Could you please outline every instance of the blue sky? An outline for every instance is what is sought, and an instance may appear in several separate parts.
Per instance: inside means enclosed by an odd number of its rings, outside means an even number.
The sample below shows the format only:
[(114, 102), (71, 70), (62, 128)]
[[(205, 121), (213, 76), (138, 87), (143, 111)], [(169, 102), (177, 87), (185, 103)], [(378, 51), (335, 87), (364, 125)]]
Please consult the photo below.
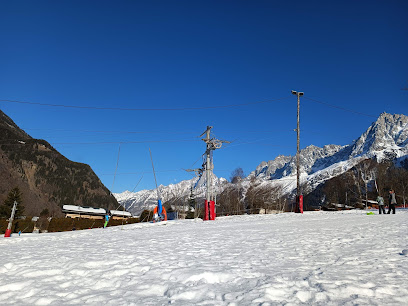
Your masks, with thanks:
[[(0, 1), (0, 100), (12, 100), (38, 103), (109, 108), (153, 109), (174, 108), (180, 110), (112, 110), (53, 107), (0, 101), (0, 108), (33, 137), (45, 139), (69, 159), (89, 164), (107, 187), (115, 192), (134, 189), (143, 172), (143, 178), (134, 191), (155, 188), (148, 148), (152, 150), (159, 183), (166, 185), (192, 177), (182, 169), (200, 167), (205, 145), (198, 137), (210, 124), (216, 137), (234, 142), (214, 152), (215, 174), (228, 178), (235, 168), (242, 167), (247, 175), (261, 162), (273, 159), (280, 154), (296, 154), (296, 97), (289, 94), (292, 89), (306, 92), (301, 104), (301, 149), (309, 145), (347, 144), (358, 137), (383, 111), (408, 115), (408, 92), (400, 89), (408, 86), (408, 32), (408, 1), (17, 1)], [(234, 107), (194, 110), (184, 108), (246, 104)], [(344, 111), (308, 99), (313, 99), (354, 111)], [(120, 155), (116, 178), (113, 183), (120, 141), (129, 143), (120, 144)], [(249, 104), (257, 101), (269, 101), (265, 103)]]

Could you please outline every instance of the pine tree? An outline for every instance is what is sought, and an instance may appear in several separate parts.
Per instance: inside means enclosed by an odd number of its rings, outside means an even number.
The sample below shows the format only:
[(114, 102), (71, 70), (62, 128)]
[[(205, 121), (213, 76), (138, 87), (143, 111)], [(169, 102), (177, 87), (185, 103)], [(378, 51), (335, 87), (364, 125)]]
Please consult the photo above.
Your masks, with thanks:
[(22, 194), (19, 188), (15, 186), (9, 193), (2, 206), (0, 206), (0, 218), (8, 218), (11, 216), (12, 208), (14, 204), (14, 200), (18, 202), (15, 218), (22, 216), (24, 212), (24, 205), (23, 207), (21, 198)]

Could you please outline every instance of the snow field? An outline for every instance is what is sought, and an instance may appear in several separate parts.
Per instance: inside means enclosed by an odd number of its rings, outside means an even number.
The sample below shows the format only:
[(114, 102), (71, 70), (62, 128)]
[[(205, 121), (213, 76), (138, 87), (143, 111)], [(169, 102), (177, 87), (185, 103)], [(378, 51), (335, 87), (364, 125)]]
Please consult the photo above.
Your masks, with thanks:
[(194, 305), (299, 305), (303, 304), (326, 305), (408, 305), (408, 256), (402, 251), (408, 249), (407, 229), (408, 211), (398, 210), (396, 215), (368, 215), (363, 211), (331, 212), (307, 212), (303, 214), (257, 215), (224, 217), (212, 222), (189, 220), (163, 222), (155, 224), (147, 223), (99, 229), (59, 233), (13, 235), (10, 239), (0, 238), (0, 251), (2, 255), (0, 266), (0, 305), (101, 305)]

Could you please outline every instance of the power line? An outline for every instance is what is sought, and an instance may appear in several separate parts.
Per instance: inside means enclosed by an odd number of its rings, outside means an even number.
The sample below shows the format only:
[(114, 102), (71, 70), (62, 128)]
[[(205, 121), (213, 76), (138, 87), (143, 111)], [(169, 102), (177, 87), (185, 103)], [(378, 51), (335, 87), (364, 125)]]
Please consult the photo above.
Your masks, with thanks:
[[(131, 108), (109, 107), (84, 106), (61, 104), (44, 103), (14, 100), (0, 99), (0, 102), (23, 104), (32, 105), (43, 106), (56, 107), (67, 108), (80, 109), (103, 110), (133, 111), (191, 111), (195, 110), (218, 109), (236, 107), (250, 105), (254, 105), (268, 103), (285, 100), (290, 98), (290, 96), (287, 97), (271, 99), (253, 102), (243, 103), (224, 105), (213, 106), (199, 107), (191, 107), (169, 108)], [(314, 99), (308, 97), (304, 97), (304, 98), (314, 102), (334, 108), (360, 115), (377, 118), (377, 116), (357, 111), (325, 102)], [(84, 132), (109, 132), (116, 133), (116, 131), (88, 131), (84, 130)], [(125, 132), (128, 133), (147, 133), (145, 132)], [(118, 133), (121, 131), (117, 131)]]
[[(82, 132), (109, 133), (123, 133), (136, 134), (153, 133), (190, 134), (193, 132), (171, 132), (167, 131), (143, 132), (121, 131), (108, 131), (74, 130), (65, 130), (43, 129), (35, 129), (38, 130), (63, 131), (78, 132)], [(54, 137), (46, 137), (47, 142), (54, 144), (103, 144), (132, 143), (136, 143), (136, 141), (128, 141), (110, 142), (106, 141), (96, 142), (87, 142), (75, 143), (77, 142), (57, 143), (51, 142), (48, 140), (56, 138)], [(234, 131), (241, 134), (244, 133), (255, 133), (259, 134), (264, 133), (272, 133), (293, 132), (293, 130), (287, 129), (276, 129), (274, 130), (242, 131)], [(231, 142), (232, 144), (227, 147), (234, 147), (245, 144), (251, 144), (256, 143), (260, 141), (272, 139), (274, 138), (266, 138), (257, 140), (240, 142), (240, 138)], [(303, 130), (303, 132), (309, 134), (313, 134), (323, 136), (328, 136), (326, 134), (310, 130)], [(16, 144), (24, 144), (22, 143), (4, 143), (4, 141), (15, 141), (15, 139), (0, 139), (0, 145), (3, 144), (9, 145)], [(257, 145), (267, 146), (290, 147), (273, 144), (261, 143)], [(161, 140), (153, 141), (146, 140), (145, 143), (154, 142), (161, 142)], [(179, 140), (183, 142), (186, 141), (195, 141), (195, 138), (189, 140)], [(349, 137), (337, 136), (338, 137), (346, 139), (349, 139)], [(71, 135), (71, 137), (76, 137), (77, 139), (78, 135)], [(191, 167), (193, 167), (197, 160)], [(28, 128), (23, 130), (29, 130)], [(59, 140), (62, 137), (58, 137)], [(232, 132), (231, 130), (227, 132)]]
[[(116, 176), (125, 175), (131, 175), (142, 174), (142, 176), (145, 174), (153, 174), (153, 170), (144, 170), (146, 171), (128, 172), (118, 172), (117, 171)], [(48, 176), (45, 177), (49, 178), (60, 178), (67, 179), (67, 177), (72, 178), (88, 177), (90, 175), (77, 175), (73, 175)], [(185, 170), (180, 168), (180, 169), (159, 170), (156, 171), (156, 173), (180, 172), (184, 172)], [(103, 173), (97, 174), (95, 171), (95, 175), (97, 175), (97, 177), (102, 176), (115, 176), (115, 173)], [(218, 172), (231, 172), (234, 170), (215, 170)]]
[(147, 143), (159, 143), (178, 142), (194, 142), (199, 140), (197, 139), (186, 139), (182, 140), (158, 140), (138, 141), (128, 141), (108, 142), (68, 142), (54, 143), (51, 144), (55, 145), (62, 145), (77, 144), (81, 145), (106, 144), (128, 144)]
[[(130, 175), (139, 174), (154, 173), (150, 170), (144, 170), (146, 171), (128, 172), (121, 172), (115, 174), (117, 175)], [(175, 172), (182, 171), (182, 169), (172, 169), (168, 170), (161, 170), (155, 171), (158, 173), (171, 172)], [(101, 174), (98, 175), (110, 176), (114, 175), (114, 173), (103, 173)]]
[(113, 131), (105, 130), (92, 130), (70, 129), (56, 129), (36, 128), (20, 128), (25, 131), (27, 130), (36, 131), (44, 131), (65, 132), (76, 132), (93, 133), (97, 133), (116, 134), (114, 133), (123, 134), (159, 134), (163, 133), (167, 134), (171, 133), (172, 134), (196, 134), (193, 132), (182, 132), (162, 131), (123, 131), (117, 130)]
[(190, 168), (193, 168), (194, 166), (198, 161), (203, 159), (204, 155), (203, 153), (191, 166)]
[(356, 111), (346, 108), (335, 105), (325, 102), (314, 99), (304, 96), (303, 97), (303, 98), (320, 104), (328, 106), (333, 108), (338, 109), (352, 113), (369, 117), (373, 117), (376, 118), (378, 117), (373, 115), (360, 112)]
[[(123, 141), (111, 142), (107, 141), (97, 142), (63, 142), (59, 143), (49, 142), (49, 144), (53, 146), (56, 145), (93, 145), (116, 144), (129, 144), (152, 143), (157, 143), (180, 142), (195, 142), (199, 139), (185, 139), (183, 140), (157, 140), (135, 141)], [(281, 147), (290, 148), (293, 146), (285, 145), (281, 145), (273, 143), (258, 143), (261, 141), (273, 139), (274, 138), (266, 138), (252, 141), (236, 142), (234, 141), (229, 145), (223, 148), (224, 150), (230, 148), (242, 145), (253, 144), (264, 146)], [(1, 142), (4, 141), (12, 141), (15, 139), (8, 139), (4, 140), (0, 140), (0, 145), (7, 145), (5, 146), (14, 145), (30, 145), (37, 144), (34, 142), (23, 142), (25, 141), (17, 142)], [(203, 157), (201, 157), (195, 161), (192, 166), (193, 166)]]
[[(70, 175), (50, 176), (45, 176), (48, 178), (61, 178), (65, 179), (70, 178), (76, 178), (87, 177), (90, 175), (78, 175), (72, 174), (74, 175)], [(140, 174), (145, 175), (143, 174), (154, 173), (151, 171), (139, 171), (137, 172), (130, 172), (116, 173), (116, 176), (117, 175), (131, 175)], [(184, 171), (181, 169), (175, 169), (173, 170), (162, 170), (156, 171), (157, 173), (174, 172)], [(99, 176), (114, 176), (115, 174), (115, 173), (107, 173), (97, 174), (94, 170), (95, 175), (99, 178)]]
[(111, 192), (113, 192), (114, 185), (117, 171), (119, 163), (120, 154), (121, 144), (119, 144), (118, 154), (117, 159), (116, 165), (115, 172), (112, 185)]
[[(63, 176), (64, 175), (56, 176), (45, 176), (48, 178), (60, 178), (64, 179), (73, 178), (78, 178), (87, 177), (90, 175), (77, 175), (73, 174), (75, 175), (71, 175)], [(153, 171), (138, 171), (138, 172), (116, 173), (117, 177), (119, 175), (130, 175), (143, 174), (141, 175), (148, 174), (153, 174)], [(294, 181), (296, 180), (295, 176), (294, 178), (286, 177), (282, 177), (284, 178), (274, 179), (269, 179), (265, 181), (267, 182), (280, 181)], [(156, 173), (177, 172), (185, 172), (185, 170), (183, 169), (176, 169), (172, 170), (162, 170), (156, 171)], [(116, 174), (114, 173), (109, 173), (97, 174), (95, 173), (99, 179), (99, 176), (113, 176)], [(230, 173), (234, 170), (232, 169), (228, 170), (224, 170), (220, 169), (222, 170), (214, 170), (217, 172)]]
[[(27, 131), (42, 131), (65, 132), (76, 132), (74, 133), (82, 132), (87, 133), (116, 134), (114, 133), (121, 134), (196, 134), (196, 132), (188, 132), (184, 131), (184, 132), (164, 130), (162, 131), (132, 131), (110, 130), (112, 131), (106, 130), (90, 130), (72, 129), (68, 129), (36, 128), (21, 128), (22, 130)], [(246, 133), (263, 133), (282, 132), (282, 129), (270, 129), (266, 130), (254, 130), (246, 131), (248, 130), (243, 131), (233, 130), (222, 130), (223, 133), (237, 133), (241, 134)], [(286, 131), (292, 131), (291, 129)]]
[[(328, 136), (333, 137), (333, 135), (330, 135), (323, 133), (305, 129), (303, 130), (303, 134), (307, 134), (318, 135), (328, 137)], [(339, 138), (346, 139), (350, 140), (350, 137), (338, 135), (336, 135), (336, 138)]]
[[(149, 143), (157, 143), (178, 142), (195, 142), (200, 140), (198, 139), (182, 139), (178, 140), (157, 140), (135, 141), (116, 141), (108, 142), (110, 141), (96, 142), (63, 142), (57, 143), (59, 142), (53, 142), (49, 144), (53, 145), (87, 145), (108, 144), (128, 144)], [(1, 141), (6, 141), (15, 140), (13, 139), (8, 139), (4, 140), (0, 140), (0, 145), (24, 145), (29, 144), (27, 145), (37, 144), (34, 142), (27, 141), (29, 142), (27, 142), (23, 140), (17, 143), (1, 143)]]
[(198, 107), (192, 107), (170, 108), (131, 108), (109, 107), (83, 106), (73, 105), (60, 104), (44, 103), (24, 101), (2, 99), (0, 102), (12, 103), (33, 105), (55, 107), (67, 108), (80, 109), (105, 110), (131, 111), (183, 111), (196, 110), (215, 109), (236, 107), (240, 106), (253, 105), (267, 103), (284, 100), (290, 97), (284, 97), (282, 98), (270, 99), (266, 100), (246, 103), (235, 104), (214, 106)]
[(143, 172), (142, 175), (140, 179), (139, 180), (136, 185), (131, 192), (135, 192), (134, 191), (137, 187), (143, 178), (144, 174)]
[[(265, 138), (251, 141), (247, 141), (239, 142), (235, 143), (235, 141), (232, 141), (230, 145), (228, 145), (221, 149), (225, 149), (237, 146), (248, 144), (258, 144), (258, 142), (268, 140), (274, 139), (274, 137), (268, 137), (270, 138)], [(285, 146), (273, 144), (268, 144), (262, 143), (258, 145), (264, 145), (280, 147), (293, 147), (291, 146)]]
[[(110, 134), (110, 133), (135, 134), (194, 134), (194, 132), (187, 132), (165, 131), (143, 131), (139, 132), (129, 131), (114, 131), (92, 130), (78, 130), (60, 129), (62, 130), (56, 129), (39, 129), (23, 128), (23, 130), (39, 130), (44, 131), (67, 132), (72, 132), (79, 133), (77, 132), (94, 133), (101, 133), (101, 134), (105, 133)], [(248, 134), (255, 133), (259, 134), (266, 133), (264, 134), (271, 133), (293, 132), (293, 129), (276, 129), (272, 130), (262, 130), (242, 131), (232, 130), (222, 131), (225, 133), (237, 133), (241, 134), (250, 133)], [(307, 129), (302, 132), (309, 134), (314, 134), (324, 136), (329, 136), (325, 134)], [(55, 137), (51, 136), (52, 137), (45, 137), (48, 139), (52, 139), (56, 137), (59, 139), (62, 137), (60, 136), (55, 136)], [(78, 138), (78, 135), (74, 134), (69, 136)], [(12, 141), (13, 139), (3, 139), (2, 141), (8, 140)], [(349, 137), (336, 136), (340, 137), (349, 139)], [(250, 143), (256, 142), (255, 140)], [(244, 142), (246, 144), (250, 142)], [(122, 141), (121, 143), (126, 142)]]

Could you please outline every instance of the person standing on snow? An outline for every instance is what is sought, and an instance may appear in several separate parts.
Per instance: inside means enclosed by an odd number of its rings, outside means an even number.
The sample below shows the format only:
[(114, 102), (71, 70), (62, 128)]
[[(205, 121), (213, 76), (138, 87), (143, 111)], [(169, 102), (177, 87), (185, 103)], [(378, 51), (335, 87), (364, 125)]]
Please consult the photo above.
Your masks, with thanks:
[(384, 201), (383, 197), (382, 197), (379, 195), (378, 194), (377, 201), (379, 208), (379, 214), (386, 214), (384, 206)]
[(394, 215), (395, 213), (395, 208), (396, 204), (397, 204), (394, 190), (390, 190), (389, 193), (389, 208), (387, 214), (390, 214), (392, 209), (393, 213)]

